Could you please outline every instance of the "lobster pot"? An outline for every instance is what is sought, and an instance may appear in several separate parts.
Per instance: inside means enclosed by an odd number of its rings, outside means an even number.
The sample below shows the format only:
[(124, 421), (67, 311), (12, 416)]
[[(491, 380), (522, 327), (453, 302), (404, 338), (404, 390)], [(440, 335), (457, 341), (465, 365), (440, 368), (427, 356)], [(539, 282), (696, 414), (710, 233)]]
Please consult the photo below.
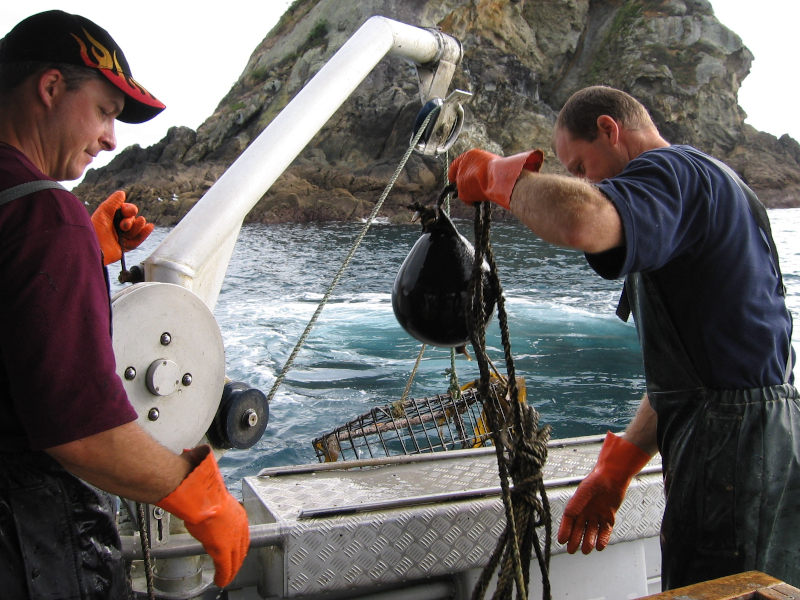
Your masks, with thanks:
[[(331, 432), (312, 441), (319, 462), (376, 458), (492, 446), (483, 404), (475, 388), (461, 391), (459, 397), (454, 399), (450, 393), (437, 395), (419, 400), (413, 398), (374, 408)], [(492, 386), (492, 396), (496, 396), (497, 388)]]

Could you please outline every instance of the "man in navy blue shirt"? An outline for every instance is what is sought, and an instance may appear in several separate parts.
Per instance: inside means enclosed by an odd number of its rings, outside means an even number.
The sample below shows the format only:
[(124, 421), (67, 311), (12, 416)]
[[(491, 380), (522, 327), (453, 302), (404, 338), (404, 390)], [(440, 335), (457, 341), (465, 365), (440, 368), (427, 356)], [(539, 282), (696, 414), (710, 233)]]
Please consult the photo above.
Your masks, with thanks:
[(633, 312), (643, 352), (647, 391), (635, 417), (623, 435), (608, 434), (593, 472), (583, 481), (565, 510), (557, 538), (571, 552), (601, 550), (609, 543), (615, 517), (630, 480), (658, 450), (662, 453), (667, 501), (662, 526), (662, 584), (665, 590), (748, 570), (757, 569), (800, 586), (800, 405), (792, 377), (791, 318), (784, 303), (784, 288), (766, 213), (750, 189), (725, 165), (689, 146), (672, 146), (661, 137), (645, 108), (627, 93), (597, 85), (574, 93), (558, 115), (554, 144), (559, 160), (576, 178), (536, 173), (544, 156), (539, 150), (504, 158), (479, 150), (471, 150), (454, 160), (449, 173), (463, 202), (492, 201), (509, 210), (546, 242), (584, 250), (589, 263), (603, 278), (626, 278), (618, 315)]

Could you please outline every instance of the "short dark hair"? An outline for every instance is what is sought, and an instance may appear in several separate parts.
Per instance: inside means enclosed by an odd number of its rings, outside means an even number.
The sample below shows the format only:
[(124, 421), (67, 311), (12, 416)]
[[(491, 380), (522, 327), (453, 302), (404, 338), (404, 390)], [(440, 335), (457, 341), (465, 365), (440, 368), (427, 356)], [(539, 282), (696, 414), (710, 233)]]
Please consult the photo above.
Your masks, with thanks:
[(56, 69), (60, 71), (64, 78), (68, 91), (74, 91), (80, 88), (86, 81), (94, 79), (108, 81), (97, 69), (62, 63), (53, 63), (37, 61), (27, 61), (12, 63), (0, 63), (0, 95), (9, 93), (18, 87), (31, 76), (38, 75), (50, 69)]
[(571, 96), (558, 114), (556, 125), (556, 130), (562, 129), (567, 132), (575, 139), (593, 142), (598, 136), (597, 120), (601, 115), (606, 115), (621, 123), (628, 129), (641, 129), (656, 128), (646, 108), (634, 98), (625, 92), (606, 86), (591, 86), (578, 91)]

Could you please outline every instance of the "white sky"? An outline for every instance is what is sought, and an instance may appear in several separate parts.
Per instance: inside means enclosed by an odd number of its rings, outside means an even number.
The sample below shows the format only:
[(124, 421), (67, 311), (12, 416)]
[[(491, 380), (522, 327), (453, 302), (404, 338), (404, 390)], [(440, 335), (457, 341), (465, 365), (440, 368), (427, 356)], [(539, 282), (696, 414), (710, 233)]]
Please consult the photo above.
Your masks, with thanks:
[[(118, 151), (136, 142), (144, 148), (159, 141), (172, 125), (185, 125), (195, 129), (210, 115), (244, 69), (250, 54), (272, 28), (292, 0), (237, 0), (226, 4), (230, 9), (223, 10), (220, 3), (190, 3), (171, 0), (142, 0), (132, 3), (74, 0), (9, 2), (0, 5), (0, 37), (28, 15), (55, 8), (83, 15), (108, 30), (123, 50), (132, 68), (134, 77), (167, 105), (167, 109), (152, 121), (141, 125), (117, 124)], [(739, 102), (749, 116), (747, 122), (759, 129), (779, 136), (786, 132), (800, 142), (800, 84), (797, 76), (800, 48), (796, 27), (800, 19), (800, 1), (786, 0), (712, 0), (717, 18), (740, 36), (756, 57), (750, 73), (740, 91)], [(98, 167), (108, 162), (114, 154), (104, 153), (91, 166)]]

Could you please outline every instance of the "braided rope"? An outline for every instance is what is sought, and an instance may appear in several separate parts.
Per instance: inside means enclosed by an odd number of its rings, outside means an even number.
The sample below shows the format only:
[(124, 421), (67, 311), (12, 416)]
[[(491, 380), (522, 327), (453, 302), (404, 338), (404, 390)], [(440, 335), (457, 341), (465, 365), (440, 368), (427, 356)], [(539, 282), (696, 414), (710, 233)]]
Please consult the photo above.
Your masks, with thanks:
[(456, 360), (455, 348), (451, 348), (450, 353), (450, 360), (451, 364), (450, 369), (446, 371), (449, 372), (450, 380), (448, 390), (453, 400), (457, 400), (461, 398), (461, 390), (458, 379), (455, 358)]
[[(470, 284), (470, 297), (472, 301), (472, 319), (470, 323), (470, 335), (481, 375), (478, 386), (484, 405), (495, 445), (506, 517), (506, 527), (478, 581), (472, 595), (472, 600), (479, 600), (485, 597), (492, 575), (500, 567), (494, 599), (511, 599), (515, 584), (517, 589), (517, 599), (526, 600), (529, 583), (531, 553), (535, 550), (542, 575), (544, 600), (549, 600), (551, 596), (549, 578), (550, 544), (552, 533), (549, 504), (546, 496), (542, 474), (542, 468), (546, 460), (550, 426), (539, 427), (539, 415), (532, 406), (520, 402), (510, 341), (504, 298), (489, 238), (492, 206), (487, 201), (476, 205), (475, 228), (475, 258)], [(485, 347), (485, 329), (486, 317), (484, 303), (483, 260), (489, 264), (488, 282), (496, 298), (507, 372), (506, 383), (513, 419), (510, 427), (504, 422), (500, 399), (490, 385), (490, 366)], [(545, 549), (540, 548), (536, 527), (545, 526)], [(509, 482), (509, 476), (514, 484), (512, 492)]]
[(156, 600), (154, 581), (153, 562), (150, 552), (150, 543), (149, 534), (147, 526), (146, 512), (145, 505), (141, 503), (136, 503), (139, 523), (140, 540), (143, 554), (143, 560), (145, 567), (145, 574), (148, 597), (148, 600)]
[(421, 362), (421, 360), (426, 349), (427, 345), (423, 343), (418, 354), (417, 358), (404, 390), (399, 401), (400, 405), (405, 402), (410, 390), (413, 381), (416, 375)]
[[(450, 356), (451, 366), (449, 370), (450, 381), (448, 390), (453, 400), (458, 400), (461, 396), (461, 391), (457, 375), (456, 364), (456, 352), (455, 348), (450, 348)], [(450, 184), (448, 175), (449, 167), (449, 150), (445, 152), (445, 166), (444, 179), (445, 189), (448, 189)], [(448, 192), (443, 199), (442, 208), (446, 215), (450, 216), (450, 202), (452, 194)]]

